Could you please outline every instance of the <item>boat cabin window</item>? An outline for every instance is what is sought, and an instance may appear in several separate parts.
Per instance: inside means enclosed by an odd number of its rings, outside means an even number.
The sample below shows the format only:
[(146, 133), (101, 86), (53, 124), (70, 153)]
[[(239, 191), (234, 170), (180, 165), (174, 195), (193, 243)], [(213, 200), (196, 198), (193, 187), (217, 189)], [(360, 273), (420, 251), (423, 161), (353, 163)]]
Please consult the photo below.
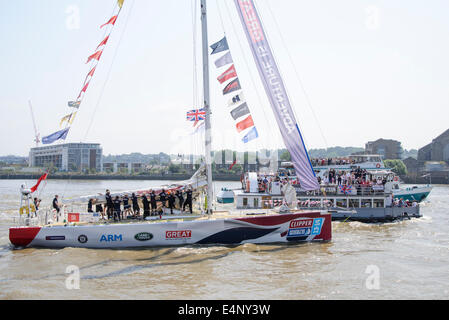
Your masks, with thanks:
[(378, 208), (380, 207), (384, 207), (384, 200), (382, 199), (374, 199), (374, 207)]
[(243, 205), (245, 208), (248, 204), (248, 198), (243, 198)]
[(362, 199), (361, 202), (361, 207), (364, 208), (371, 208), (372, 206), (372, 200), (370, 199)]
[(259, 207), (259, 199), (258, 198), (254, 198), (253, 201), (254, 206), (252, 207), (257, 208)]
[(347, 199), (337, 199), (336, 202), (336, 206), (338, 207), (347, 208)]
[(359, 205), (359, 199), (349, 199), (349, 208), (357, 208), (361, 207)]

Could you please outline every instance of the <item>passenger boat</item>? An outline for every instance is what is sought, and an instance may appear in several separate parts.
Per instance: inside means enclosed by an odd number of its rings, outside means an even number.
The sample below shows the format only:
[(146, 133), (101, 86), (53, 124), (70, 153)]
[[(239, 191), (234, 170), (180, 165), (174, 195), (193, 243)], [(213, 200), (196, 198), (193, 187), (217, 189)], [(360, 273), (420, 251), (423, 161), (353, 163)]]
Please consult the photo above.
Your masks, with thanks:
[[(283, 243), (320, 241), (331, 241), (332, 235), (331, 214), (326, 210), (301, 210), (285, 207), (281, 210), (259, 210), (251, 208), (247, 210), (212, 211), (212, 186), (209, 87), (207, 20), (206, 0), (201, 0), (204, 108), (205, 112), (205, 163), (190, 180), (153, 189), (157, 193), (163, 189), (170, 191), (192, 189), (196, 197), (203, 200), (192, 214), (177, 212), (169, 213), (166, 208), (159, 214), (140, 221), (132, 219), (115, 223), (102, 220), (98, 214), (78, 211), (75, 204), (80, 203), (85, 206), (89, 198), (105, 203), (105, 195), (100, 194), (61, 200), (65, 207), (60, 212), (40, 210), (36, 213), (30, 212), (31, 192), (24, 187), (21, 192), (21, 208), (27, 208), (28, 214), (21, 215), (17, 220), (18, 225), (9, 229), (9, 237), (12, 244), (19, 247), (72, 247), (95, 248), (121, 248), (196, 245), (231, 245), (247, 243)], [(284, 85), (265, 36), (260, 19), (252, 0), (235, 0), (235, 4), (252, 51), (279, 127), (288, 150), (296, 156), (293, 165), (298, 168), (297, 173), (306, 191), (316, 189), (318, 184), (309, 161), (307, 153), (285, 90), (281, 90)], [(134, 193), (139, 196), (147, 193), (148, 189), (115, 193), (111, 195), (130, 195)], [(271, 66), (269, 70), (261, 70), (261, 64)], [(283, 107), (282, 115), (276, 108), (281, 102)], [(265, 53), (262, 61), (257, 55), (261, 52)], [(120, 9), (124, 0), (119, 0)], [(289, 121), (283, 121), (286, 116)], [(257, 32), (257, 42), (255, 36)]]
[[(365, 222), (385, 222), (403, 219), (417, 218), (421, 217), (420, 206), (416, 200), (406, 205), (405, 199), (400, 205), (395, 205), (393, 192), (394, 180), (394, 175), (390, 173), (387, 177), (386, 184), (375, 184), (371, 186), (341, 185), (330, 184), (321, 186), (320, 190), (306, 191), (301, 189), (299, 185), (295, 183), (296, 177), (285, 174), (285, 170), (281, 170), (281, 175), (259, 174), (254, 172), (248, 173), (242, 178), (242, 190), (235, 190), (237, 208), (246, 209), (263, 209), (268, 210), (278, 207), (282, 207), (287, 196), (291, 197), (290, 202), (295, 204), (298, 209), (309, 210), (314, 209), (329, 210), (332, 214), (332, 220), (351, 220)], [(264, 186), (263, 180), (268, 181)]]

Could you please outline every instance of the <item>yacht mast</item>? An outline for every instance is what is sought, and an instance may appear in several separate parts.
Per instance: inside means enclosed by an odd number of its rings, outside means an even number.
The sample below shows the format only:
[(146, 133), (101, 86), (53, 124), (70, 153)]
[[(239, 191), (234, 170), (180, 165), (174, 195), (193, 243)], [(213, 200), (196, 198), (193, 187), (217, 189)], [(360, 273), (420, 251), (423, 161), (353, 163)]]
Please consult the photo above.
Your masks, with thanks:
[(207, 190), (207, 205), (206, 214), (212, 214), (213, 189), (211, 159), (211, 131), (210, 110), (209, 79), (208, 39), (207, 30), (206, 0), (201, 0), (201, 13), (202, 35), (202, 49), (203, 71), (203, 83), (204, 105), (203, 107), (206, 113), (205, 120), (205, 156), (207, 180), (208, 185)]

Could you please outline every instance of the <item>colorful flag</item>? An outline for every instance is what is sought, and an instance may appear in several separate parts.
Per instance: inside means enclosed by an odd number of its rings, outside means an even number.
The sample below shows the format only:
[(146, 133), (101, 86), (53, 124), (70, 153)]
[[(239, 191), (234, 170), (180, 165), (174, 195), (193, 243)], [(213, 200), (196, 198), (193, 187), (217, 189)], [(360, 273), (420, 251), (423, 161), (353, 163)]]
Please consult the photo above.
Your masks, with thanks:
[(122, 8), (124, 1), (125, 0), (118, 0), (117, 2), (119, 7)]
[(231, 116), (232, 116), (234, 120), (236, 120), (241, 117), (250, 113), (249, 109), (246, 102), (236, 108), (231, 111)]
[(236, 163), (236, 160), (234, 160), (234, 162), (230, 165), (229, 170), (231, 170)]
[(203, 108), (201, 109), (197, 109), (188, 111), (187, 114), (187, 118), (185, 118), (189, 121), (197, 121), (204, 120), (205, 118), (206, 113), (204, 109)]
[(68, 122), (70, 123), (68, 124), (72, 124), (74, 120), (77, 113), (78, 112), (74, 112), (70, 118)]
[(79, 108), (81, 101), (69, 101), (68, 104), (69, 107), (78, 108)]
[(237, 131), (240, 132), (252, 126), (254, 126), (254, 123), (251, 115), (248, 116), (248, 117), (236, 124)]
[(50, 144), (60, 139), (66, 140), (65, 139), (66, 137), (70, 128), (69, 126), (68, 128), (58, 131), (52, 134), (42, 138), (42, 143), (45, 144)]
[(217, 53), (224, 51), (229, 49), (227, 42), (226, 37), (225, 37), (219, 41), (215, 43), (210, 46), (212, 50), (211, 55)]
[(228, 64), (233, 63), (233, 61), (229, 50), (227, 53), (215, 61), (215, 64), (217, 68), (221, 67)]
[(117, 15), (114, 16), (106, 23), (100, 26), (100, 28), (101, 28), (106, 25), (110, 24), (114, 25), (117, 19)]
[(242, 139), (243, 142), (246, 143), (252, 140), (257, 138), (258, 137), (258, 133), (256, 127), (253, 127)]
[(37, 189), (39, 185), (41, 182), (42, 181), (46, 179), (48, 175), (48, 172), (47, 172), (39, 178), (36, 184), (37, 185), (35, 185), (30, 189), (33, 194)]
[(228, 102), (228, 106), (232, 107), (233, 106), (236, 104), (238, 104), (244, 101), (244, 96), (242, 91), (231, 98)]
[(219, 76), (217, 79), (220, 83), (221, 84), (227, 80), (238, 76), (237, 75), (234, 65), (232, 65), (232, 66)]
[(99, 61), (102, 54), (103, 50), (102, 50), (95, 52), (95, 53), (88, 57), (88, 59), (86, 63), (86, 64), (90, 62), (93, 59), (97, 60), (98, 61)]
[(238, 78), (236, 78), (227, 84), (226, 86), (223, 90), (223, 95), (224, 95), (237, 90), (240, 90), (241, 88)]
[(77, 101), (80, 97), (82, 93), (86, 91), (88, 86), (90, 82), (87, 82), (82, 89), (77, 99)]
[(61, 127), (64, 121), (69, 121), (72, 115), (73, 114), (71, 114), (64, 116), (61, 120), (60, 125)]
[(105, 45), (106, 45), (109, 38), (109, 34), (97, 47), (96, 49), (98, 49), (100, 46)]

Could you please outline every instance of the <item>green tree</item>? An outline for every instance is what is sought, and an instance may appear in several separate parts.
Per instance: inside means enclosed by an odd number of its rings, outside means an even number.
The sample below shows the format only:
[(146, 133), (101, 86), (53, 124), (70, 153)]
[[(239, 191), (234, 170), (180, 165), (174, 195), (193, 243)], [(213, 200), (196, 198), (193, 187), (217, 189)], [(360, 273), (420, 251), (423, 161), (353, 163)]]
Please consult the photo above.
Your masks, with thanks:
[(386, 167), (391, 169), (392, 171), (398, 175), (404, 176), (402, 175), (407, 175), (407, 169), (405, 165), (402, 161), (403, 160), (393, 159), (388, 159), (383, 161)]

